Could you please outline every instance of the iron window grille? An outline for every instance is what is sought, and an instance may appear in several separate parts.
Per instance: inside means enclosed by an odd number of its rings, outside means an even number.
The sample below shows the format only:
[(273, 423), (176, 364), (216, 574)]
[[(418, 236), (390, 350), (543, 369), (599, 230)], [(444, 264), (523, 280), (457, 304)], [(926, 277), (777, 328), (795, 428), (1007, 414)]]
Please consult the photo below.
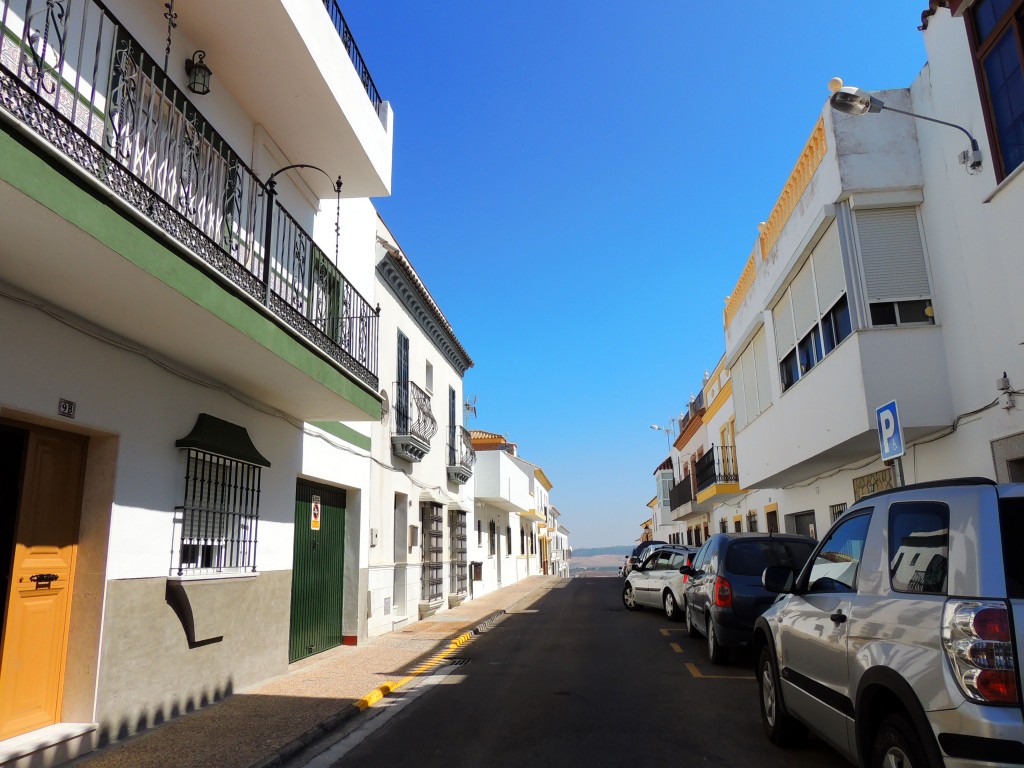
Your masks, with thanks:
[(506, 529), (506, 555), (511, 556), (512, 554), (512, 530), (509, 525)]
[(422, 599), (432, 602), (442, 600), (443, 580), (443, 539), (444, 535), (443, 526), (444, 521), (440, 505), (424, 504), (421, 508), (421, 517), (422, 527), (425, 533), (425, 545), (421, 579)]
[(747, 515), (747, 523), (748, 531), (753, 532), (757, 532), (758, 528), (757, 513), (753, 511), (749, 511)]
[(185, 495), (183, 504), (176, 509), (171, 571), (179, 575), (255, 571), (261, 471), (260, 466), (195, 449), (188, 449), (186, 460)]
[(841, 504), (830, 505), (830, 511), (831, 521), (834, 522), (838, 520), (845, 512), (847, 508), (847, 503), (839, 503)]
[(489, 522), (488, 545), (489, 555), (493, 557), (496, 553), (497, 547), (497, 533), (496, 524), (493, 520)]
[(466, 512), (456, 510), (451, 512), (451, 538), (452, 544), (451, 581), (455, 594), (465, 594), (468, 590), (467, 536)]

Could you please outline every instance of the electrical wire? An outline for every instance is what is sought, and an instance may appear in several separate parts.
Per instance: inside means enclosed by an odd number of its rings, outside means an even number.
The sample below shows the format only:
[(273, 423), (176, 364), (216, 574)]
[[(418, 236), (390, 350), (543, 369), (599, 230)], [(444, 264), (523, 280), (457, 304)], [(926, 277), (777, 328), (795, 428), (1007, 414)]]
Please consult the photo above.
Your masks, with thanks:
[(100, 342), (122, 351), (137, 355), (165, 371), (190, 383), (228, 395), (245, 407), (271, 417), (282, 420), (305, 435), (321, 440), (336, 449), (360, 458), (368, 459), (381, 468), (396, 474), (404, 475), (409, 482), (422, 490), (437, 492), (449, 503), (463, 503), (466, 499), (451, 496), (441, 485), (430, 485), (413, 477), (410, 472), (383, 462), (371, 455), (336, 440), (319, 429), (310, 429), (306, 424), (250, 398), (226, 386), (196, 377), (164, 360), (150, 351), (133, 345), (76, 322), (44, 304), (0, 290), (0, 297), (38, 311), (67, 327)]

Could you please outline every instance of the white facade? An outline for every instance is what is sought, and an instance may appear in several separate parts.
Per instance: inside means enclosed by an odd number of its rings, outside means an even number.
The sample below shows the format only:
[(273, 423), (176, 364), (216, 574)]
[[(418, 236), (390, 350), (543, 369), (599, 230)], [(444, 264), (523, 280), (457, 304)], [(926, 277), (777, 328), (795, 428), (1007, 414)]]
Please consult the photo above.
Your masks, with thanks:
[[(12, 591), (5, 616), (4, 648), (34, 648), (42, 655), (23, 665), (0, 664), (0, 687), (30, 693), (28, 709), (0, 708), (0, 742), (31, 732), (38, 765), (69, 758), (172, 717), (196, 702), (212, 701), (286, 671), (291, 660), (366, 636), (373, 499), (371, 441), (382, 411), (377, 364), (392, 353), (374, 309), (377, 217), (368, 197), (389, 194), (393, 115), (368, 78), (360, 77), (324, 4), (310, 0), (267, 2), (254, 14), (248, 3), (177, 0), (171, 40), (162, 3), (76, 3), (66, 16), (39, 15), (26, 27), (17, 3), (0, 2), (0, 225), (0, 326), (0, 355), (8, 364), (0, 383), (0, 486), (26, 488), (20, 497), (2, 499), (3, 539), (18, 544), (2, 565), (8, 575), (22, 573), (59, 519), (62, 531), (53, 568), (51, 634), (44, 637), (23, 611), (35, 594)], [(63, 80), (59, 89), (45, 67), (40, 84), (18, 60), (47, 20), (53, 25), (43, 59)], [(208, 94), (188, 92), (183, 60), (201, 48), (214, 74)], [(328, 599), (328, 625), (308, 628), (310, 579)], [(266, 216), (271, 176), (276, 182), (277, 215)], [(118, 41), (94, 35), (118, 27)], [(37, 669), (59, 670), (45, 679), (32, 676)], [(55, 505), (46, 488), (65, 489)], [(238, 35), (236, 20), (246, 16), (246, 35)], [(343, 179), (340, 203), (332, 182)], [(316, 570), (328, 558), (328, 578)]]
[[(373, 505), (369, 516), (368, 634), (384, 633), (460, 603), (469, 596), (469, 538), (474, 527), (473, 466), (474, 458), (471, 446), (463, 444), (463, 375), (472, 363), (441, 312), (388, 229), (381, 222), (378, 232), (376, 296), (381, 308), (382, 357), (380, 363), (381, 396), (387, 406), (379, 424), (373, 426)], [(459, 467), (459, 454), (468, 451), (463, 467)]]

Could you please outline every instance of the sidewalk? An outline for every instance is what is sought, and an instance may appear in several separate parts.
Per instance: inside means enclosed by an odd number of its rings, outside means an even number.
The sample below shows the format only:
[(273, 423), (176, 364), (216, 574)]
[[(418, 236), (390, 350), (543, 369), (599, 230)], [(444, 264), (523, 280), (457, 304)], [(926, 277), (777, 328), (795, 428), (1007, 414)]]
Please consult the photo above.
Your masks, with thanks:
[(293, 664), (286, 674), (118, 744), (93, 752), (68, 765), (92, 768), (274, 768), (339, 725), (359, 715), (364, 709), (420, 674), (428, 673), (480, 628), (512, 608), (537, 599), (560, 580), (554, 577), (533, 576), (387, 635), (368, 639), (355, 647), (339, 647)]

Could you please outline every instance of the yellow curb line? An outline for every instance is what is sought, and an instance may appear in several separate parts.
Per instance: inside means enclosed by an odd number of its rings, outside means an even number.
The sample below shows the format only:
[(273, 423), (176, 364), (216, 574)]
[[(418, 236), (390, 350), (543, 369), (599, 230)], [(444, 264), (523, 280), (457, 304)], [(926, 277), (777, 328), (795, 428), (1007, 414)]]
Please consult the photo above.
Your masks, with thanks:
[(694, 663), (687, 662), (686, 666), (693, 677), (701, 679), (724, 679), (747, 680), (751, 680), (752, 681), (757, 679), (753, 676), (712, 675), (703, 675)]
[(409, 682), (421, 674), (437, 666), (454, 651), (466, 643), (474, 637), (474, 632), (466, 632), (450, 642), (448, 649), (437, 653), (426, 662), (413, 670), (411, 674), (400, 680), (387, 682), (379, 686), (354, 703), (355, 708), (364, 711)]
[(677, 643), (673, 642), (669, 644), (676, 654), (683, 654), (683, 648)]

